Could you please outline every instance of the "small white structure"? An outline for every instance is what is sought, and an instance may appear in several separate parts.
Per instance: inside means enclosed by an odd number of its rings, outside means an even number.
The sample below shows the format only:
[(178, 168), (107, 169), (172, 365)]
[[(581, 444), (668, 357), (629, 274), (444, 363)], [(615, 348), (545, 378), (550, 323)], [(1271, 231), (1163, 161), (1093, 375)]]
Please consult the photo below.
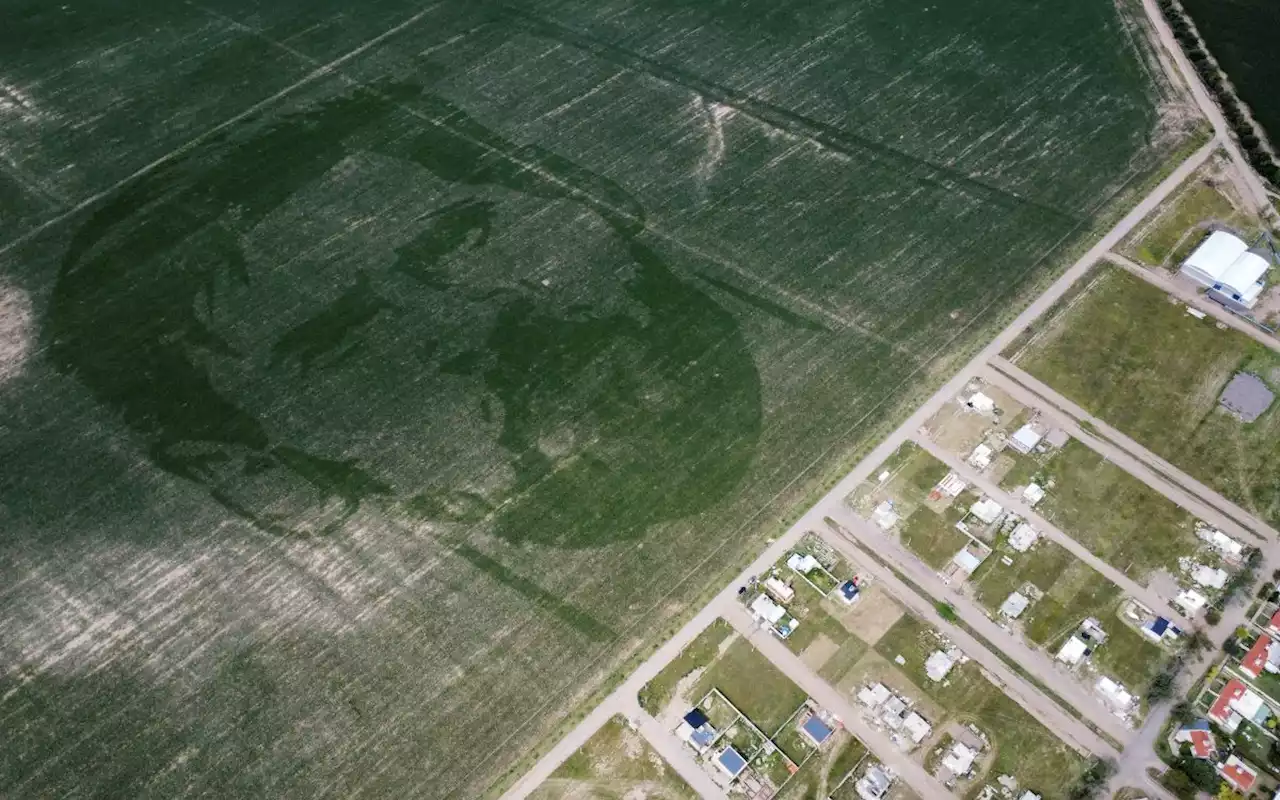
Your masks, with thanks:
[(1037, 484), (1033, 482), (1028, 485), (1022, 492), (1022, 499), (1029, 505), (1033, 507), (1045, 497), (1045, 490)]
[(1196, 529), (1196, 536), (1206, 542), (1226, 558), (1236, 560), (1242, 557), (1245, 545), (1220, 531), (1211, 527), (1198, 525)]
[(775, 577), (769, 577), (763, 582), (767, 591), (781, 602), (785, 603), (791, 601), (794, 597), (795, 593), (793, 589), (781, 580)]
[(1206, 596), (1194, 590), (1182, 590), (1175, 598), (1173, 602), (1177, 606), (1183, 611), (1186, 616), (1193, 617), (1202, 609), (1206, 606), (1208, 601)]
[(1265, 258), (1250, 251), (1248, 245), (1238, 237), (1225, 231), (1215, 231), (1186, 259), (1181, 268), (1182, 274), (1207, 287), (1220, 299), (1229, 300), (1234, 304), (1250, 309), (1255, 304), (1265, 285), (1264, 277), (1269, 265)]
[(805, 575), (822, 566), (816, 558), (809, 554), (792, 553), (788, 558), (787, 565), (794, 571), (800, 574)]
[(887, 531), (893, 528), (898, 522), (900, 518), (894, 507), (893, 503), (889, 500), (885, 500), (876, 507), (873, 512), (873, 520), (875, 524), (883, 530)]
[(1196, 564), (1191, 571), (1191, 577), (1193, 581), (1199, 585), (1215, 589), (1220, 589), (1224, 587), (1228, 577), (1228, 572), (1219, 568), (1211, 568), (1204, 565)]
[(1096, 688), (1110, 707), (1120, 716), (1126, 715), (1134, 706), (1136, 698), (1123, 687), (1123, 685), (1107, 677), (1103, 677), (1098, 681)]
[(1025, 522), (1021, 522), (1016, 526), (1014, 530), (1010, 535), (1008, 541), (1009, 546), (1019, 552), (1025, 552), (1030, 549), (1038, 539), (1039, 535), (1037, 531)]
[(858, 692), (857, 697), (859, 702), (871, 708), (876, 708), (888, 700), (892, 693), (887, 687), (880, 683), (876, 683), (865, 687)]
[(904, 721), (903, 717), (908, 708), (906, 702), (900, 697), (893, 695), (882, 704), (880, 718), (889, 728), (896, 730), (901, 728)]
[(999, 609), (1000, 614), (1010, 619), (1017, 619), (1026, 609), (1029, 605), (1030, 600), (1019, 592), (1015, 591), (1009, 595), (1009, 596)]
[(990, 498), (984, 497), (970, 506), (969, 510), (971, 514), (984, 523), (991, 524), (997, 521), (1003, 512), (1003, 507)]
[(1078, 665), (1083, 659), (1088, 649), (1087, 643), (1083, 640), (1075, 636), (1073, 636), (1066, 641), (1055, 656), (1056, 659), (1072, 666)]
[(1042, 800), (1041, 796), (1029, 790), (1024, 792), (1018, 800)]
[(934, 492), (940, 496), (953, 498), (957, 496), (967, 488), (967, 483), (954, 472), (950, 472), (934, 487)]
[(1031, 425), (1029, 424), (1023, 426), (1011, 436), (1008, 442), (1008, 446), (1018, 452), (1026, 454), (1031, 452), (1039, 443), (1044, 436)]
[(956, 742), (949, 753), (944, 757), (941, 763), (953, 776), (962, 777), (969, 774), (979, 752), (961, 742)]
[(953, 667), (956, 661), (950, 654), (941, 650), (936, 650), (926, 659), (925, 666), (926, 673), (929, 678), (935, 682), (942, 681), (947, 675)]
[(980, 470), (984, 469), (990, 465), (994, 452), (992, 448), (985, 444), (978, 444), (967, 459), (968, 463)]
[(966, 401), (966, 405), (973, 410), (983, 414), (990, 414), (994, 413), (995, 407), (995, 401), (991, 398), (981, 392), (976, 392)]
[(928, 737), (932, 731), (932, 726), (922, 717), (917, 713), (913, 711), (906, 715), (902, 724), (902, 728), (913, 743), (918, 744)]
[(775, 602), (765, 594), (761, 594), (753, 602), (750, 607), (753, 616), (774, 626), (787, 615), (786, 609)]

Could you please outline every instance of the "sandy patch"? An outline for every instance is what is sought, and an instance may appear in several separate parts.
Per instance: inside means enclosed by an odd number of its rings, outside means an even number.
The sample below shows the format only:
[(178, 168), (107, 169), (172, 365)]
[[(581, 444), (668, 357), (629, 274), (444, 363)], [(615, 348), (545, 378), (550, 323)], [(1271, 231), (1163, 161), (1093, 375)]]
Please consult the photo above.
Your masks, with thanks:
[(801, 661), (816, 672), (839, 650), (839, 645), (824, 634), (820, 634), (800, 655)]
[(874, 645), (905, 613), (901, 605), (876, 583), (863, 588), (860, 599), (844, 613), (836, 615), (836, 619), (848, 630), (870, 645)]

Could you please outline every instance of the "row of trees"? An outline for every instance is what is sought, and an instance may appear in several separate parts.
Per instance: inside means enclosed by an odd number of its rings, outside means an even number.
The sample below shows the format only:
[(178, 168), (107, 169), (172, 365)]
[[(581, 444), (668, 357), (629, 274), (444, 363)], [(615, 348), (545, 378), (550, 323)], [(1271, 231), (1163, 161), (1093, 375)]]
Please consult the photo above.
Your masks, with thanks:
[(1176, 39), (1222, 110), (1226, 119), (1239, 141), (1251, 165), (1260, 175), (1274, 186), (1280, 186), (1280, 168), (1262, 144), (1253, 126), (1241, 109), (1241, 103), (1223, 79), (1220, 69), (1206, 51), (1190, 21), (1176, 0), (1156, 0)]

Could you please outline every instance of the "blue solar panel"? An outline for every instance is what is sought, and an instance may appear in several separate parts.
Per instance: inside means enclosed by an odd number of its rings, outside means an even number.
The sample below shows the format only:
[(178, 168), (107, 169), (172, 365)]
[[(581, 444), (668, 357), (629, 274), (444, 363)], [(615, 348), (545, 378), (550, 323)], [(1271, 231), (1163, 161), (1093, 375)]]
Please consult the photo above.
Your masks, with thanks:
[(802, 729), (815, 741), (819, 743), (823, 742), (832, 734), (832, 730), (816, 716), (810, 716), (802, 725)]
[(683, 718), (685, 722), (695, 729), (699, 728), (708, 722), (708, 717), (700, 708), (694, 708), (687, 713)]

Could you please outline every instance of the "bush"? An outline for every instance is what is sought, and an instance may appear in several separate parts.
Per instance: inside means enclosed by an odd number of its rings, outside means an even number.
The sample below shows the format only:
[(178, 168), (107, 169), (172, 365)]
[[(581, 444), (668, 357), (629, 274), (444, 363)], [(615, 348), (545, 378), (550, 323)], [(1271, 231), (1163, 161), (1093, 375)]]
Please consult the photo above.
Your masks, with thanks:
[(959, 616), (951, 605), (947, 603), (938, 601), (935, 605), (935, 609), (940, 617), (945, 620), (951, 622), (958, 622)]
[(1206, 621), (1211, 626), (1217, 625), (1221, 620), (1221, 612), (1215, 608), (1210, 608), (1206, 610), (1205, 617)]

